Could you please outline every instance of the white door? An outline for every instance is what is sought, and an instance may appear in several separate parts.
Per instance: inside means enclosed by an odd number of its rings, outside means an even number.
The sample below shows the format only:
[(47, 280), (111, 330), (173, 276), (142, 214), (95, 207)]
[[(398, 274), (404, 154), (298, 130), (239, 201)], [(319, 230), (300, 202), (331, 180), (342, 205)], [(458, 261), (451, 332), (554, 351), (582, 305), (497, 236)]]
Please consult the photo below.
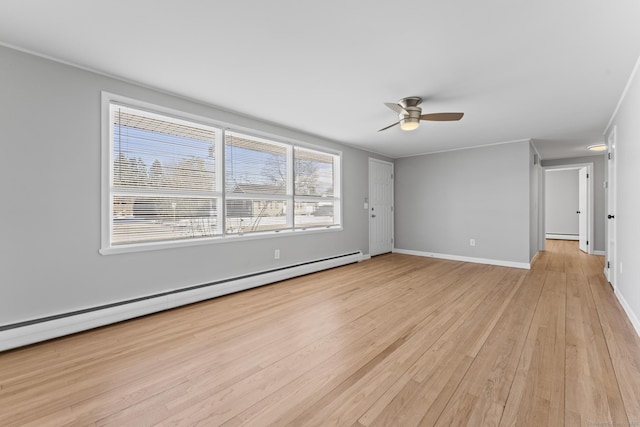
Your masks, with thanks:
[(608, 237), (606, 263), (605, 264), (605, 275), (615, 290), (616, 284), (616, 229), (615, 213), (616, 211), (616, 158), (615, 152), (616, 140), (616, 129), (615, 125), (608, 139), (608, 146), (607, 163), (608, 167), (607, 188), (608, 201), (607, 212), (607, 233)]
[(371, 256), (391, 252), (393, 248), (393, 164), (373, 159), (369, 159), (369, 251)]
[(579, 249), (584, 252), (588, 252), (588, 178), (587, 167), (583, 167), (578, 170), (579, 180), (578, 188), (579, 192), (578, 199), (578, 209), (579, 241)]

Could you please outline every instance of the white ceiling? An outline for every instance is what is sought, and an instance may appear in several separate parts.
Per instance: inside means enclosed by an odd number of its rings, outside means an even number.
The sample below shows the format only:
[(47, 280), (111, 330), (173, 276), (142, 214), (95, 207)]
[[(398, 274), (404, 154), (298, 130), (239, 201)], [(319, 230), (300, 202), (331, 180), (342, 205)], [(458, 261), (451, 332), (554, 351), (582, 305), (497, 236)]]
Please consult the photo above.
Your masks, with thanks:
[[(640, 0), (464, 0), (432, 1), (332, 0), (326, 1), (274, 0), (223, 1), (173, 0), (90, 1), (86, 0), (2, 0), (0, 18), (0, 43), (38, 53), (318, 136), (395, 157), (527, 139), (532, 138), (543, 159), (588, 155), (586, 145), (604, 140), (602, 134), (613, 113), (640, 52)], [(397, 127), (378, 133), (379, 129), (397, 120), (397, 116), (382, 104), (408, 96), (423, 96), (423, 112), (461, 111), (466, 114), (460, 122), (424, 122), (415, 132), (403, 132)]]

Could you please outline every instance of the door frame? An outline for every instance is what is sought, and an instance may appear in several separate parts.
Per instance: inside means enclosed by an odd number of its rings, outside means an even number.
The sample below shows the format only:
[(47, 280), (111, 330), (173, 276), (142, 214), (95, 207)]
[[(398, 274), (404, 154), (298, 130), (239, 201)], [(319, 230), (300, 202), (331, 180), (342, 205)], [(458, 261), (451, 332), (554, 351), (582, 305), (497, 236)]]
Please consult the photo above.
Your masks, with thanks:
[[(589, 236), (594, 234), (589, 232), (588, 228), (589, 226), (589, 216), (585, 217), (581, 216), (583, 208), (587, 209), (591, 198), (588, 193), (590, 180), (594, 178), (589, 176), (589, 171), (587, 167), (582, 167), (578, 169), (578, 210), (579, 214), (578, 221), (579, 239), (578, 237), (579, 245), (579, 249), (584, 252), (591, 253), (588, 243)], [(583, 179), (587, 181), (583, 183)], [(584, 233), (581, 232), (584, 228)]]
[(395, 176), (394, 163), (371, 157), (368, 158), (368, 173), (367, 177), (368, 181), (367, 196), (366, 204), (367, 208), (369, 247), (369, 252), (371, 255), (371, 213), (370, 209), (371, 201), (371, 165), (373, 162), (392, 166), (391, 167), (391, 172), (392, 176), (391, 181), (391, 204), (392, 208), (391, 213), (391, 239), (392, 237), (391, 251), (395, 250), (395, 231), (394, 227), (395, 219), (395, 197), (394, 192), (395, 188)]
[[(605, 276), (615, 291), (617, 279), (616, 259), (617, 255), (617, 225), (614, 218), (609, 220), (607, 215), (615, 215), (617, 208), (617, 161), (616, 156), (617, 128), (614, 124), (612, 131), (607, 138), (607, 156), (605, 159), (607, 173), (605, 190), (606, 196), (606, 204), (605, 211), (607, 216), (605, 217), (606, 223), (605, 231), (606, 233), (606, 245), (605, 249), (606, 253), (604, 271)], [(613, 247), (612, 249), (610, 243), (613, 240)], [(606, 267), (609, 262), (610, 268)]]
[(578, 170), (586, 166), (589, 178), (587, 185), (587, 239), (589, 243), (587, 247), (587, 254), (594, 254), (594, 245), (593, 241), (594, 231), (594, 177), (593, 173), (594, 167), (594, 163), (578, 163), (573, 164), (550, 166), (542, 166), (542, 182), (541, 186), (542, 194), (542, 203), (543, 207), (542, 212), (543, 220), (542, 222), (544, 226), (541, 234), (545, 237), (543, 241), (543, 250), (546, 249), (546, 222), (544, 218), (546, 215), (546, 174), (547, 170)]

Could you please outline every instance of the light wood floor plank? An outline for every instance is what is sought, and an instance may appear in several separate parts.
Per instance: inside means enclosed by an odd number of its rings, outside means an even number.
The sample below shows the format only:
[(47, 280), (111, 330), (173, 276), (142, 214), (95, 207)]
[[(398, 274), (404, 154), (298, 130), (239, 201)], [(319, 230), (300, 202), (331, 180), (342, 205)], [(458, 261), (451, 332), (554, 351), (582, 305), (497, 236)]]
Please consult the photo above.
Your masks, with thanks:
[(565, 425), (571, 425), (628, 425), (628, 421), (613, 368), (589, 286), (582, 276), (568, 274), (567, 279), (567, 309), (566, 332), (567, 347), (566, 360), (566, 408)]
[[(417, 346), (417, 351), (411, 353), (412, 358), (407, 359), (400, 351), (393, 355), (403, 362), (384, 383), (379, 382), (381, 375), (394, 371), (387, 366), (395, 361), (393, 357), (389, 357), (385, 364), (381, 364), (379, 372), (374, 372), (366, 379), (346, 390), (339, 396), (333, 395), (332, 405), (320, 405), (313, 418), (311, 424), (321, 425), (324, 421), (333, 424), (353, 424), (361, 413), (374, 403), (378, 407), (384, 405), (384, 415), (376, 414), (377, 422), (388, 417), (394, 418), (399, 424), (408, 425), (407, 423), (391, 414), (402, 412), (405, 407), (404, 403), (417, 395), (404, 396), (401, 392), (394, 396), (392, 402), (388, 402), (391, 395), (382, 396), (389, 386), (391, 390), (398, 389), (399, 384), (415, 377), (422, 367), (432, 365), (424, 359), (441, 353), (433, 350), (444, 348), (443, 342), (449, 342), (454, 331), (468, 331), (473, 326), (471, 322), (476, 322), (480, 331), (491, 319), (481, 322), (477, 321), (483, 317), (479, 314), (491, 312), (494, 317), (500, 312), (501, 299), (504, 295), (504, 291), (508, 286), (515, 287), (510, 275), (497, 269), (479, 277), (472, 285), (473, 289), (445, 306), (455, 306), (457, 310), (446, 310), (443, 314), (448, 320), (445, 328), (440, 330), (426, 339), (425, 332), (417, 333), (412, 337)], [(481, 334), (468, 334), (467, 346), (472, 347), (475, 343), (474, 339)], [(366, 414), (358, 421), (366, 426), (372, 423), (366, 419)], [(372, 390), (363, 397), (358, 392), (363, 389)], [(307, 424), (308, 420), (300, 418), (293, 422)], [(491, 290), (485, 285), (491, 282)], [(366, 413), (371, 414), (371, 407)]]
[(389, 394), (376, 402), (360, 419), (361, 423), (367, 425), (383, 425), (395, 423), (399, 425), (416, 425), (433, 415), (438, 416), (476, 355), (480, 348), (478, 338), (484, 342), (483, 332), (490, 330), (509, 304), (522, 283), (513, 276), (509, 276), (500, 281), (493, 282), (504, 286), (499, 287), (493, 292), (486, 292), (486, 296), (478, 302), (478, 306), (472, 307), (461, 317), (459, 323), (444, 334), (417, 362), (407, 374), (408, 380), (403, 388), (389, 401)]
[(640, 425), (640, 339), (634, 332), (633, 327), (612, 292), (609, 284), (602, 275), (592, 275), (588, 278), (609, 353), (623, 400), (628, 419), (631, 425)]
[(501, 420), (500, 426), (526, 425), (532, 423), (539, 426), (548, 425), (562, 425), (564, 421), (564, 410), (565, 344), (566, 275), (552, 270), (546, 274), (544, 286), (527, 338)]
[(575, 242), (552, 240), (536, 259), (531, 271), (394, 254), (191, 305), (0, 354), (0, 426), (125, 425), (347, 425), (351, 426), (418, 425), (517, 426), (634, 425), (640, 422), (640, 341), (603, 275), (603, 258), (580, 253)]
[[(528, 276), (516, 294), (510, 306), (510, 310), (506, 311), (495, 326), (485, 344), (478, 354), (442, 413), (434, 425), (498, 425), (514, 376), (537, 303), (541, 293), (545, 274), (540, 272)], [(466, 414), (462, 420), (462, 414)]]

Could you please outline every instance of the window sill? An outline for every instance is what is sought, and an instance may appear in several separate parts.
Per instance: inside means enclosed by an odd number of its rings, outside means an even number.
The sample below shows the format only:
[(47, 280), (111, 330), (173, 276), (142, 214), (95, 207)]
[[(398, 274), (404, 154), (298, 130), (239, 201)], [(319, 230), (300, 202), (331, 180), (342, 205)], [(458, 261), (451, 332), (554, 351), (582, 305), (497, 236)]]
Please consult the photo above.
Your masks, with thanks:
[(112, 255), (137, 252), (145, 252), (149, 251), (185, 247), (189, 247), (224, 243), (248, 241), (252, 240), (267, 239), (315, 234), (319, 233), (336, 232), (344, 231), (342, 226), (332, 226), (328, 227), (318, 227), (306, 229), (273, 231), (255, 233), (240, 235), (235, 234), (231, 235), (193, 239), (133, 244), (105, 247), (98, 250), (101, 255)]

